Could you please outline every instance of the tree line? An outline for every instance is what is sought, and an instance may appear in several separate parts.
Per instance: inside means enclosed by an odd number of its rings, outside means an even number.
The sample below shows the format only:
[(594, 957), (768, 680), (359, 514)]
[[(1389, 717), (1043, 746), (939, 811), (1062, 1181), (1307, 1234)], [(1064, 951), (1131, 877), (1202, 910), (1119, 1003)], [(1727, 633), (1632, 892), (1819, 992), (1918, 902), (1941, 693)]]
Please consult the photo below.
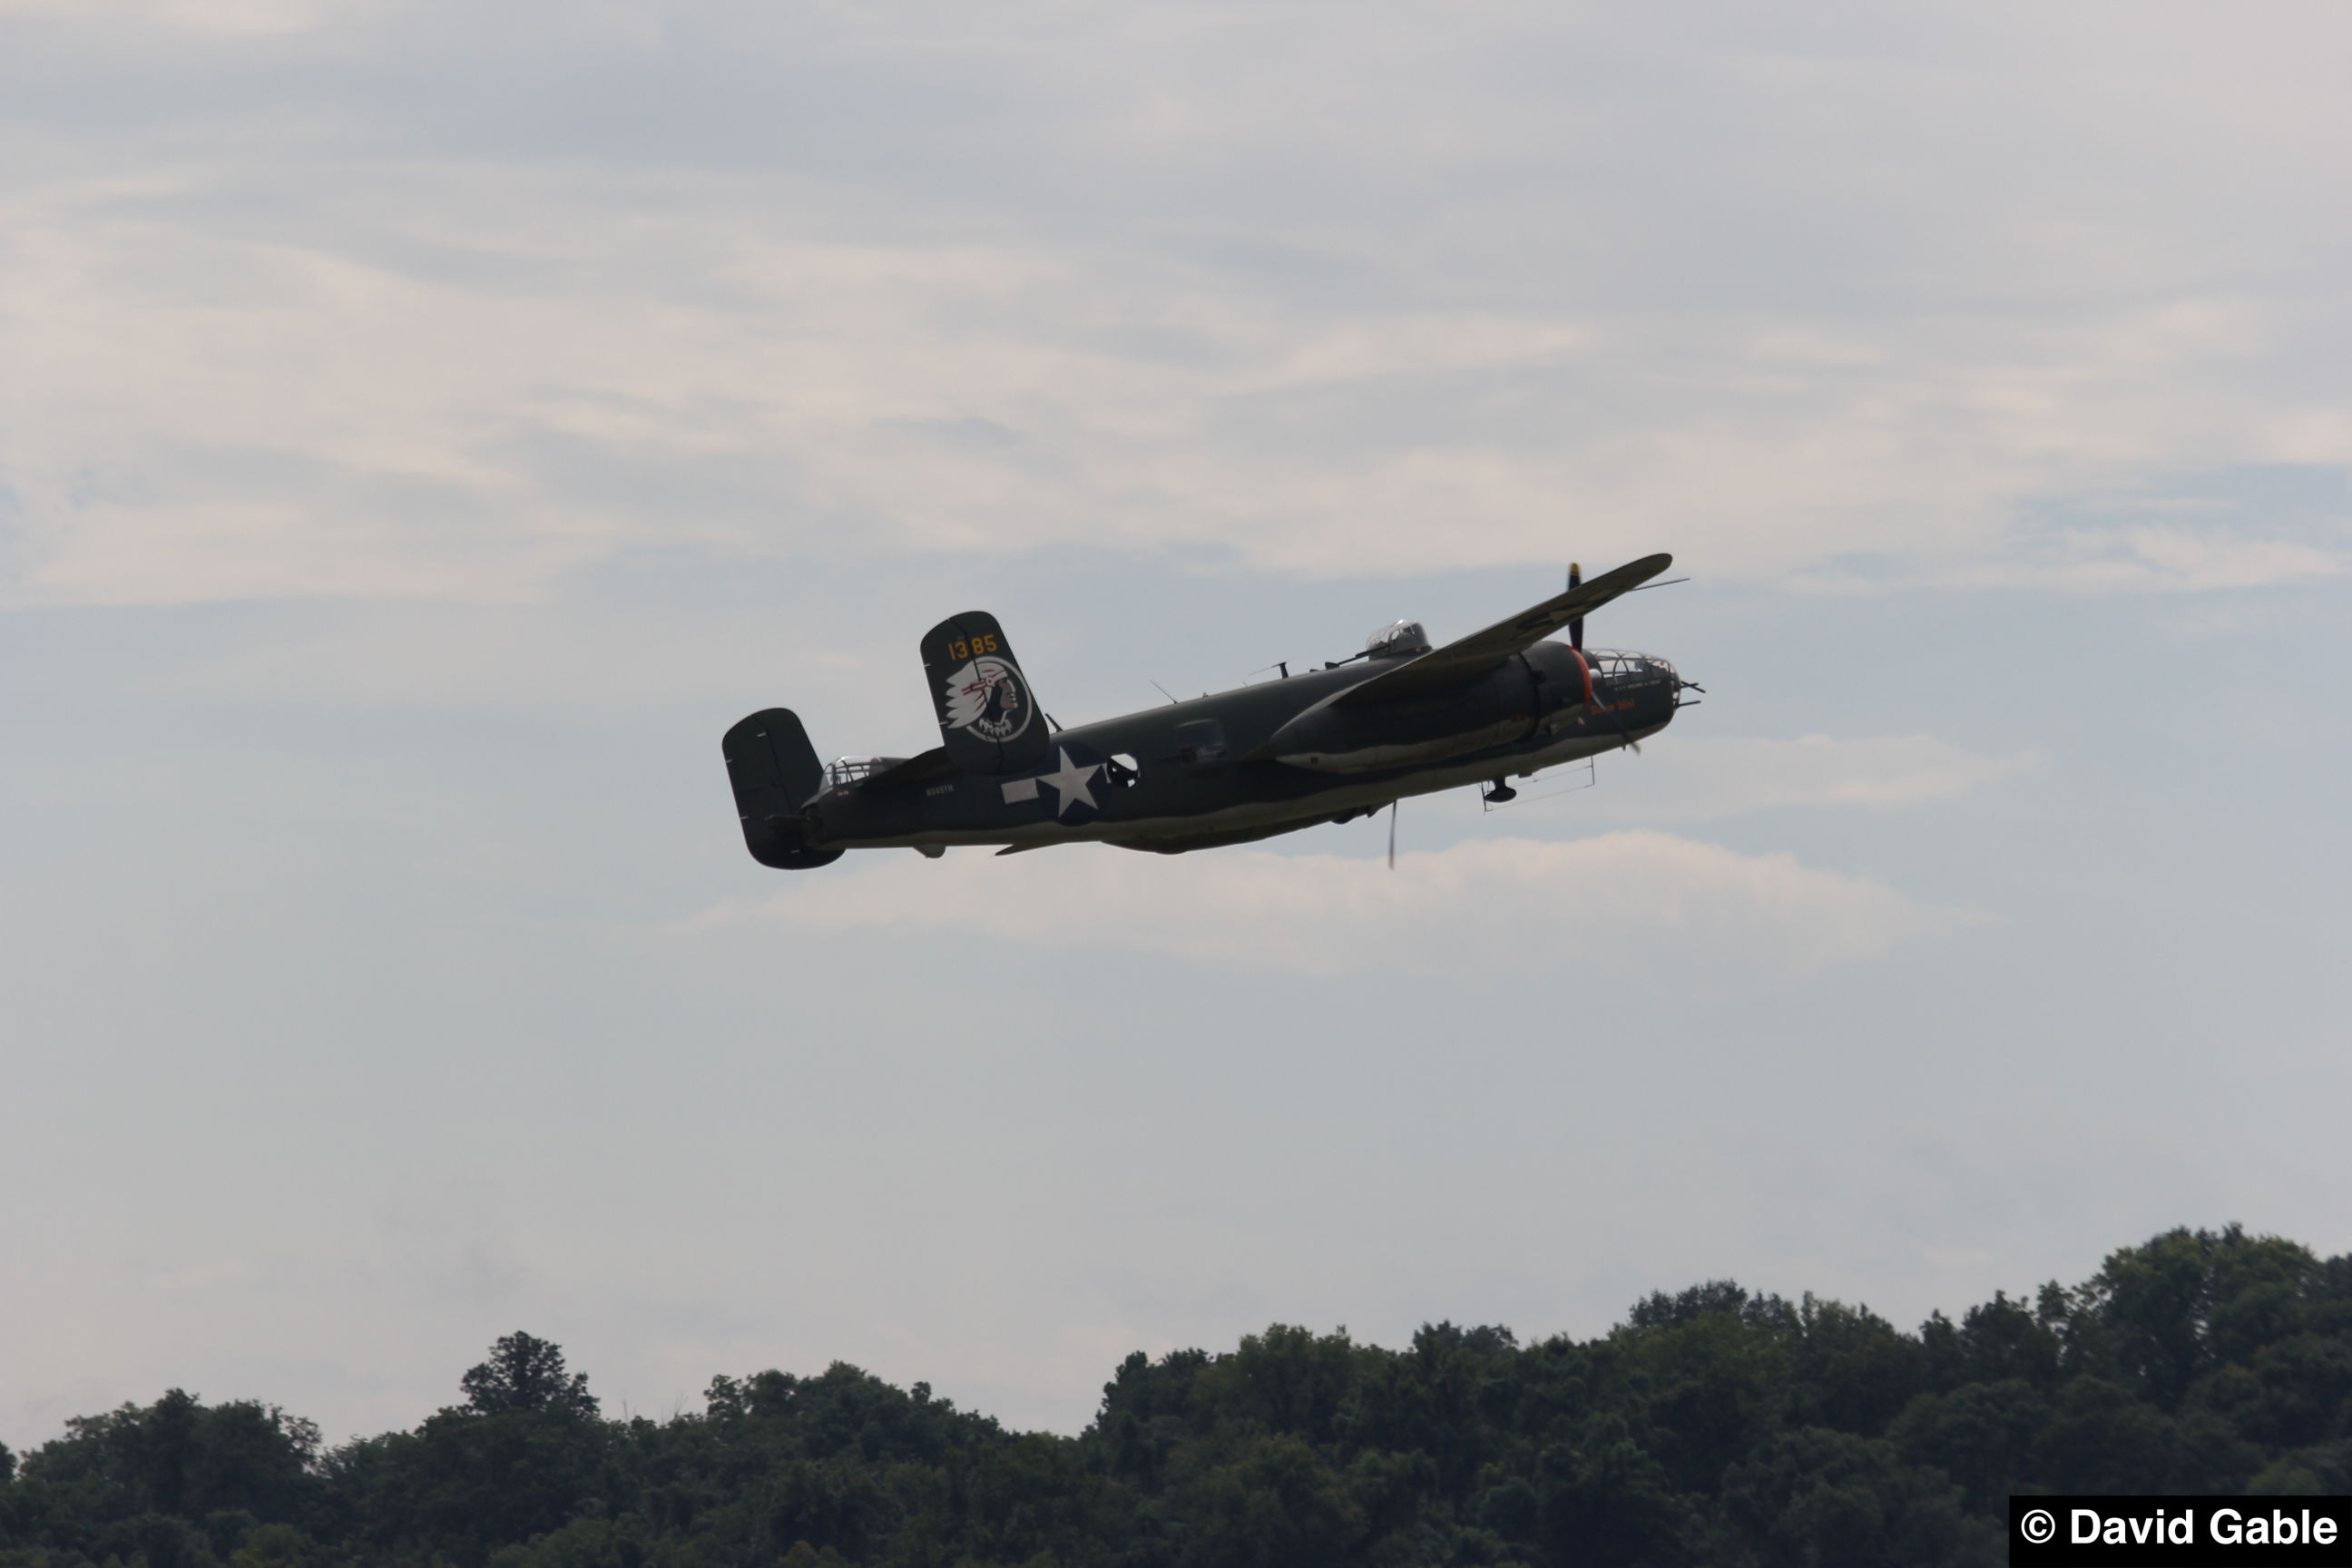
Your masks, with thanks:
[(2352, 1255), (2322, 1259), (2300, 1244), (2231, 1228), (2173, 1231), (2114, 1253), (2087, 1282), (1932, 1316), (1914, 1333), (1837, 1301), (1752, 1294), (1726, 1280), (1646, 1299), (1602, 1337), (1520, 1343), (1507, 1328), (1427, 1325), (1398, 1350), (1277, 1324), (1223, 1352), (1133, 1353), (1115, 1370), (1094, 1421), (1076, 1437), (1011, 1431), (917, 1384), (903, 1391), (851, 1366), (713, 1378), (700, 1413), (611, 1420), (557, 1346), (519, 1331), (460, 1379), (462, 1399), (409, 1429), (325, 1447), (315, 1424), (251, 1400), (208, 1405), (185, 1392), (78, 1419), (22, 1459), (0, 1447), (0, 1568), (829, 1568), (842, 1564), (1308, 1568), (1328, 1564), (1990, 1564), (2005, 1561), (2005, 1500), (2012, 1491), (2305, 1493), (2352, 1490)]

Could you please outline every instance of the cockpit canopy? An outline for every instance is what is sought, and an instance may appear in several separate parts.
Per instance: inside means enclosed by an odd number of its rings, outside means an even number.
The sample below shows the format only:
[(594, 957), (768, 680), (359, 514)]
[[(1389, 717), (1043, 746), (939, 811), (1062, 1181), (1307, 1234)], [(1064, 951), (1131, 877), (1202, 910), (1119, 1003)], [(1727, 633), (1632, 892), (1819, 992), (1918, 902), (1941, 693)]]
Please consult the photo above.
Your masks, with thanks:
[(1370, 657), (1380, 658), (1412, 656), (1430, 651), (1431, 645), (1420, 622), (1401, 619), (1375, 631), (1368, 637), (1365, 651)]
[(1586, 664), (1596, 680), (1607, 680), (1620, 688), (1630, 688), (1655, 682), (1678, 680), (1677, 672), (1670, 661), (1657, 656), (1612, 649), (1591, 648), (1582, 650)]
[(825, 768), (824, 784), (827, 789), (844, 787), (863, 782), (866, 778), (900, 765), (906, 759), (887, 756), (843, 756), (836, 759)]

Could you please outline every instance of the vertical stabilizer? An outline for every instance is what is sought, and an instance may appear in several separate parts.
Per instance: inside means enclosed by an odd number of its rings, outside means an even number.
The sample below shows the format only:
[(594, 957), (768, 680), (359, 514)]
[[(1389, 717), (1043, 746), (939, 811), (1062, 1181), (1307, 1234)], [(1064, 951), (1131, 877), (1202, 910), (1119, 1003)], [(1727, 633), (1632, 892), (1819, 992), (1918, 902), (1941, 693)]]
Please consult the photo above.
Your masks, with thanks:
[(945, 748), (958, 771), (988, 774), (1016, 774), (1045, 763), (1051, 750), (1048, 723), (994, 616), (975, 610), (950, 616), (923, 637), (920, 651)]
[(824, 772), (800, 720), (792, 711), (779, 709), (755, 713), (728, 730), (721, 744), (747, 848), (759, 863), (779, 868), (813, 868), (840, 858), (842, 849), (812, 847), (802, 808), (821, 788)]

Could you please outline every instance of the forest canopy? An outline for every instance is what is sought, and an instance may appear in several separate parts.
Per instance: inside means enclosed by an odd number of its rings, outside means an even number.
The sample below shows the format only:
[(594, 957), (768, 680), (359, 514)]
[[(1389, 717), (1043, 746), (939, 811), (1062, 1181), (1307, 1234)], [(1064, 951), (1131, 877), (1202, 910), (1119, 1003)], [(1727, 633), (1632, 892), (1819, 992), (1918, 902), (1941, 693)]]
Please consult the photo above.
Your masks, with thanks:
[(66, 1433), (19, 1458), (0, 1447), (0, 1568), (815, 1568), (830, 1564), (982, 1565), (1654, 1564), (1989, 1564), (2004, 1561), (2004, 1500), (2011, 1492), (2352, 1492), (2352, 1255), (2322, 1260), (2299, 1244), (2231, 1228), (2173, 1231), (2115, 1253), (2081, 1286), (1992, 1300), (1905, 1333), (1866, 1310), (1807, 1296), (1794, 1302), (1717, 1280), (1641, 1301), (1605, 1336), (1522, 1343), (1507, 1328), (1428, 1325), (1394, 1351), (1280, 1324), (1223, 1352), (1133, 1353), (1113, 1372), (1094, 1422), (1075, 1437), (1010, 1431), (916, 1384), (903, 1391), (842, 1363), (811, 1377), (772, 1371), (712, 1379), (699, 1414), (610, 1419), (556, 1344), (517, 1331), (457, 1381), (463, 1398), (409, 1429), (326, 1447), (310, 1421), (247, 1399), (210, 1405), (184, 1391), (67, 1423)]

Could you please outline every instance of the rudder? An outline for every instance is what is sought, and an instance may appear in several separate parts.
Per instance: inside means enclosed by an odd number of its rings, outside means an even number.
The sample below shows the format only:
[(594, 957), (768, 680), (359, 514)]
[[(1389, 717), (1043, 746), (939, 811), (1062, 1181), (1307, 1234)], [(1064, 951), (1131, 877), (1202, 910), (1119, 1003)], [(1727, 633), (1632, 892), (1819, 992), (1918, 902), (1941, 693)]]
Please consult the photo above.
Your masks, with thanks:
[(729, 729), (721, 743), (747, 849), (759, 863), (777, 868), (814, 868), (841, 858), (842, 849), (811, 847), (802, 807), (821, 790), (824, 770), (799, 719), (791, 710), (777, 709), (752, 714)]
[(1044, 764), (1052, 750), (1047, 723), (996, 619), (986, 612), (971, 611), (948, 617), (922, 638), (920, 650), (946, 751), (959, 771), (988, 774), (1015, 774)]

